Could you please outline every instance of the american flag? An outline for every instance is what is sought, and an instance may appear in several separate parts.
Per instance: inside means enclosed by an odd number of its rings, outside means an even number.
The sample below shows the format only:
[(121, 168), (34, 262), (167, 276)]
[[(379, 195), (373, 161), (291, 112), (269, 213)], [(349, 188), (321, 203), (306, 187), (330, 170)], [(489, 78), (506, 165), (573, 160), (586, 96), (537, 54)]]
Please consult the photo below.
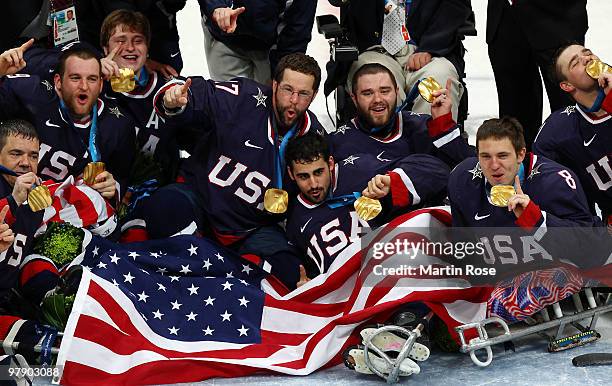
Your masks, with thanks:
[[(205, 239), (179, 235), (170, 239), (117, 246), (97, 237), (89, 238), (81, 263), (89, 268), (84, 274), (60, 349), (58, 364), (64, 366), (61, 383), (68, 385), (146, 384), (192, 382), (214, 377), (233, 377), (261, 372), (306, 375), (318, 369), (339, 363), (341, 350), (357, 342), (357, 327), (368, 321), (379, 320), (403, 304), (414, 301), (423, 301), (453, 329), (456, 325), (484, 319), (489, 290), (482, 288), (433, 288), (390, 285), (387, 277), (383, 286), (361, 284), (361, 244), (357, 242), (348, 247), (335, 261), (329, 271), (290, 293), (281, 290), (263, 270), (220, 246)], [(397, 219), (383, 228), (382, 233), (408, 226), (423, 228), (446, 226), (451, 219), (448, 210), (438, 208), (415, 211)]]
[(548, 306), (578, 292), (583, 288), (586, 279), (575, 269), (565, 268), (553, 268), (525, 273), (499, 283), (493, 291), (488, 303), (489, 313), (510, 322), (518, 322)]

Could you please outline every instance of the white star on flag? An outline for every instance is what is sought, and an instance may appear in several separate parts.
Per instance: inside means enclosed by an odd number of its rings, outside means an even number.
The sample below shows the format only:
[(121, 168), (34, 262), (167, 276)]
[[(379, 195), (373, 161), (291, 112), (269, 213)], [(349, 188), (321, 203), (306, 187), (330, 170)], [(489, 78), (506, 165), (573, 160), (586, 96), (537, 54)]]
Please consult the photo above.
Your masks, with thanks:
[(173, 327), (167, 329), (169, 330), (170, 334), (177, 335), (177, 334), (180, 329), (181, 328), (177, 328), (173, 326)]
[(248, 265), (244, 265), (243, 263), (242, 267), (243, 266), (242, 272), (245, 272), (248, 276), (253, 269)]
[(217, 299), (215, 298), (210, 297), (212, 296), (208, 296), (208, 298), (203, 301), (206, 303), (206, 307), (207, 306), (209, 305), (214, 306), (214, 301)]
[(190, 297), (191, 295), (195, 295), (199, 294), (197, 292), (199, 288), (200, 287), (196, 287), (192, 282), (192, 284), (190, 288), (188, 288), (189, 293), (190, 291)]
[(158, 310), (153, 312), (154, 318), (161, 320), (164, 314), (159, 311), (161, 310), (157, 309)]
[(219, 315), (223, 318), (222, 321), (230, 321), (230, 319), (232, 315), (233, 314), (228, 313), (227, 310), (223, 313), (225, 314), (221, 314)]
[(197, 255), (197, 251), (198, 247), (193, 245), (194, 244), (190, 244), (190, 248), (186, 249), (189, 251), (190, 255), (190, 256), (195, 255)]
[(239, 336), (247, 336), (247, 331), (248, 333), (249, 328), (245, 328), (243, 324), (240, 329), (236, 329), (238, 330), (240, 334)]
[(248, 300), (243, 296), (242, 298), (238, 299), (240, 303), (240, 306), (244, 306), (245, 308), (247, 307), (247, 303), (251, 302)]
[(191, 311), (190, 314), (188, 314), (186, 315), (187, 319), (187, 321), (193, 320), (194, 321), (196, 320), (196, 316), (199, 315), (192, 312), (194, 311)]
[(226, 290), (230, 290), (231, 292), (231, 287), (233, 284), (228, 282), (227, 280), (226, 282), (222, 284), (224, 292)]
[(124, 277), (124, 282), (130, 282), (128, 283), (133, 284), (132, 281), (135, 277), (132, 276), (130, 272), (127, 272), (129, 273), (123, 275)]
[(145, 294), (144, 290), (143, 289), (142, 293), (138, 294), (139, 299), (137, 300), (145, 302), (146, 304), (146, 300), (149, 296)]
[(173, 311), (175, 309), (179, 310), (182, 305), (183, 304), (178, 303), (178, 300), (173, 301), (175, 302), (171, 302), (172, 307)]

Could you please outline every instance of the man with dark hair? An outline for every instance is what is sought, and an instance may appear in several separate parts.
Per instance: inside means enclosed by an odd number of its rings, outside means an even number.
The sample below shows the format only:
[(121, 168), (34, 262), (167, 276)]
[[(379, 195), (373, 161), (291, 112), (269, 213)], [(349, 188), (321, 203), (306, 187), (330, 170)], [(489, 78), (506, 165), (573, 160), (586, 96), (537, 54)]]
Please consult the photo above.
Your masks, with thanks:
[(272, 272), (283, 280), (287, 286), (294, 287), (298, 277), (297, 259), (287, 242), (283, 231), (277, 224), (285, 216), (264, 210), (264, 193), (271, 188), (283, 189), (284, 172), (283, 161), (284, 144), (290, 137), (299, 136), (311, 131), (324, 131), (315, 117), (308, 109), (317, 92), (320, 81), (320, 69), (313, 58), (303, 54), (292, 54), (283, 58), (280, 62), (271, 88), (242, 77), (228, 82), (218, 82), (197, 77), (185, 81), (173, 80), (159, 90), (155, 97), (155, 107), (162, 118), (176, 121), (178, 125), (189, 123), (198, 128), (201, 135), (207, 138), (196, 145), (196, 150), (183, 170), (186, 183), (160, 189), (149, 201), (153, 205), (157, 202), (155, 215), (147, 219), (147, 231), (154, 232), (156, 237), (168, 236), (185, 229), (193, 222), (200, 229), (211, 234), (223, 244), (232, 245), (241, 253), (258, 255), (272, 265)]
[(27, 48), (21, 47), (4, 52), (0, 57), (0, 103), (0, 119), (15, 117), (24, 117), (35, 125), (40, 142), (39, 175), (45, 179), (51, 179), (60, 182), (70, 175), (77, 177), (81, 176), (87, 164), (93, 161), (105, 162), (105, 170), (96, 174), (91, 186), (107, 199), (120, 198), (133, 160), (135, 131), (133, 123), (118, 107), (110, 105), (98, 98), (102, 87), (102, 79), (99, 61), (95, 53), (85, 49), (77, 48), (69, 49), (62, 53), (53, 85), (47, 81), (41, 81), (37, 75), (15, 74), (24, 67), (23, 53)]
[[(353, 76), (353, 90), (351, 96), (357, 109), (357, 117), (338, 129), (330, 139), (333, 155), (338, 162), (348, 162), (355, 157), (360, 157), (365, 154), (374, 154), (379, 164), (392, 161), (416, 153), (423, 153), (436, 156), (452, 167), (465, 158), (473, 155), (473, 151), (461, 136), (459, 128), (452, 118), (451, 111), (451, 100), (447, 97), (448, 89), (434, 90), (431, 106), (431, 116), (407, 111), (398, 111), (397, 104), (398, 87), (390, 71), (384, 66), (372, 62), (361, 67)], [(446, 87), (452, 87), (449, 80)]]
[(562, 46), (557, 52), (551, 70), (554, 74), (560, 88), (575, 101), (575, 105), (552, 113), (542, 126), (533, 145), (534, 153), (541, 155), (567, 166), (575, 172), (584, 188), (592, 213), (596, 215), (595, 204), (599, 206), (604, 221), (610, 226), (612, 222), (612, 97), (610, 91), (612, 87), (612, 74), (603, 71), (596, 79), (587, 74), (587, 68), (600, 59), (592, 51), (579, 44), (571, 43)]
[[(314, 133), (289, 140), (285, 157), (288, 174), (301, 191), (294, 201), (287, 222), (287, 234), (289, 239), (299, 250), (308, 277), (312, 278), (327, 271), (336, 256), (369, 229), (386, 223), (398, 215), (420, 207), (440, 204), (445, 195), (449, 169), (443, 162), (434, 157), (423, 154), (416, 154), (397, 159), (393, 162), (381, 164), (373, 154), (350, 163), (336, 163), (330, 153), (325, 138)], [(353, 205), (359, 195), (380, 200), (383, 212), (368, 221), (359, 217)]]
[[(466, 159), (451, 172), (448, 188), (454, 226), (475, 227), (513, 227), (517, 226), (527, 229), (545, 229), (551, 227), (592, 227), (596, 222), (588, 208), (587, 200), (580, 184), (573, 172), (549, 159), (526, 152), (522, 126), (515, 118), (488, 119), (478, 129), (476, 143), (478, 157)], [(491, 188), (498, 185), (514, 186), (516, 193), (510, 196), (506, 207), (494, 206), (491, 197)]]

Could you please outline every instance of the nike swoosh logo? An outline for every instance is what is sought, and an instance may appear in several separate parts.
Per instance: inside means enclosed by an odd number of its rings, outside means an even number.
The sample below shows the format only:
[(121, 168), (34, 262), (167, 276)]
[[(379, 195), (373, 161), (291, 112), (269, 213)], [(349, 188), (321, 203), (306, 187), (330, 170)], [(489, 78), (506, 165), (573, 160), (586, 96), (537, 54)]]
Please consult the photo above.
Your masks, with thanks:
[(250, 143), (250, 140), (246, 140), (244, 143), (245, 146), (258, 149), (262, 149), (264, 148)]
[(382, 158), (381, 159), (382, 154), (386, 151), (384, 151), (380, 152), (377, 156), (377, 158), (379, 161), (386, 162), (390, 161), (390, 159)]
[(479, 216), (477, 212), (476, 215), (474, 217), (475, 220), (477, 221), (481, 220), (490, 216), (490, 214), (488, 214), (483, 216)]
[(45, 123), (47, 126), (52, 127), (57, 127), (59, 128), (60, 126), (56, 124), (51, 123), (50, 119), (48, 119)]
[(302, 234), (309, 223), (312, 219), (312, 217), (301, 227), (300, 226), (300, 231)]
[(584, 146), (586, 147), (590, 145), (593, 141), (595, 138), (597, 134), (596, 134), (587, 142), (588, 141), (584, 141)]
[(179, 52), (177, 52), (173, 54), (169, 55), (173, 58), (180, 54), (180, 50)]
[(112, 97), (110, 96), (106, 93), (104, 93), (104, 97), (107, 99), (117, 100), (115, 99), (117, 99), (116, 97)]

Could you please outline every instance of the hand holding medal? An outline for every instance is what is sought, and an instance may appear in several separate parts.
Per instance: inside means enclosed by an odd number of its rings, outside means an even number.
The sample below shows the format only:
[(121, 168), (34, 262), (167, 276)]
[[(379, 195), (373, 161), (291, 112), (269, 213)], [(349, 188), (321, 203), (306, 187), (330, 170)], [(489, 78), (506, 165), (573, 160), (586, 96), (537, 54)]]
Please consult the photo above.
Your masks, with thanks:
[(507, 207), (509, 211), (513, 211), (516, 217), (519, 218), (530, 203), (530, 197), (522, 191), (518, 174), (515, 178), (515, 186), (507, 185), (496, 185), (491, 188), (491, 203), (496, 206), (503, 207)]

